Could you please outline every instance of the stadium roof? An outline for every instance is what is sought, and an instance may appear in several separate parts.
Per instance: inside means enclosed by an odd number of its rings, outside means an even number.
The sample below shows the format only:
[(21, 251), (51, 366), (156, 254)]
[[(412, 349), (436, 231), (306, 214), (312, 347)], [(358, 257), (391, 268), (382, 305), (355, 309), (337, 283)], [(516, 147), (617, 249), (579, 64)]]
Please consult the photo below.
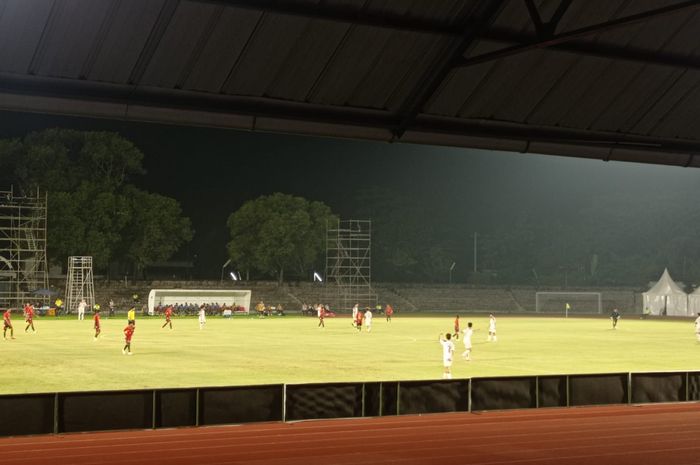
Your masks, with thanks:
[(0, 0), (0, 109), (129, 120), (454, 146), (699, 167), (700, 159), (700, 1), (632, 0), (37, 0)]

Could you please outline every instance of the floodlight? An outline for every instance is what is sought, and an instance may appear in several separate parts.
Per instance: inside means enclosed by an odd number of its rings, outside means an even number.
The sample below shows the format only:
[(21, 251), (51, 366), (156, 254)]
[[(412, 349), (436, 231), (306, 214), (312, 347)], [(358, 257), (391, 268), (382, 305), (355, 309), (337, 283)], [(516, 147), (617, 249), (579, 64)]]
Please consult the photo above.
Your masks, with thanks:
[(231, 275), (232, 280), (237, 281), (238, 279), (238, 278), (234, 272), (230, 272), (230, 277)]
[(318, 273), (314, 271), (313, 278), (314, 281), (318, 281), (321, 282), (323, 281), (321, 277)]

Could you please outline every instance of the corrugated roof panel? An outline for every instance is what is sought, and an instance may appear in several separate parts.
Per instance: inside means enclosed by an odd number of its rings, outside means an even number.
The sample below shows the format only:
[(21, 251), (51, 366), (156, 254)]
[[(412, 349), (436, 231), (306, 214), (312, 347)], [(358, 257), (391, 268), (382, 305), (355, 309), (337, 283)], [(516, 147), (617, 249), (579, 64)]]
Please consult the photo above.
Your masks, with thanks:
[(298, 17), (266, 13), (251, 36), (237, 63), (224, 87), (224, 91), (229, 94), (259, 96), (266, 95), (266, 90), (274, 80), (285, 64), (290, 53), (297, 42), (307, 29), (312, 20)]
[(348, 35), (347, 40), (343, 42), (328, 65), (324, 74), (310, 96), (309, 101), (316, 103), (336, 105), (346, 105), (356, 87), (357, 82), (363, 79), (371, 69), (373, 64), (381, 54), (386, 42), (391, 38), (391, 32), (374, 27), (362, 26), (354, 26)]
[(562, 33), (602, 23), (618, 17), (628, 8), (634, 8), (633, 4), (637, 2), (641, 4), (641, 0), (614, 0), (596, 1), (594, 5), (588, 0), (575, 0), (563, 17), (556, 32)]
[(208, 4), (202, 5), (190, 2), (181, 2), (174, 14), (153, 56), (146, 69), (140, 84), (171, 88), (175, 87), (183, 74), (189, 71), (185, 68), (191, 60), (197, 45), (203, 34), (208, 34), (213, 14), (218, 16), (220, 10), (216, 6)]
[[(468, 67), (455, 69), (448, 77), (443, 85), (437, 90), (436, 94), (430, 102), (425, 111), (427, 113), (453, 116), (457, 116), (464, 103), (474, 90), (496, 64), (496, 61), (484, 63)], [(484, 40), (477, 42), (470, 52), (470, 55), (474, 56), (486, 53), (503, 48), (503, 44)]]
[(513, 84), (506, 94), (501, 99), (501, 104), (493, 110), (496, 119), (508, 121), (527, 122), (528, 116), (537, 109), (540, 103), (566, 72), (576, 61), (576, 57), (570, 54), (561, 54), (543, 50), (532, 53), (531, 64), (523, 69), (519, 75), (512, 75)]
[(580, 101), (582, 96), (597, 78), (605, 72), (611, 61), (606, 59), (593, 57), (578, 57), (574, 63), (564, 74), (543, 98), (531, 114), (528, 121), (534, 124), (541, 125), (556, 126), (564, 118), (571, 108), (576, 106), (576, 102)]
[[(435, 38), (431, 40), (428, 48), (421, 54), (413, 56), (414, 60), (411, 66), (407, 67), (406, 71), (396, 85), (395, 89), (389, 97), (385, 104), (386, 108), (391, 111), (399, 111), (410, 97), (427, 73), (435, 67), (435, 57), (444, 54), (450, 43), (450, 39), (447, 37)], [(439, 87), (433, 97), (440, 94)], [(426, 106), (430, 106), (430, 100), (428, 100)]]
[(686, 96), (700, 80), (700, 71), (684, 70), (681, 75), (656, 103), (648, 110), (644, 116), (632, 129), (633, 133), (645, 135), (657, 135), (656, 128), (678, 104), (678, 102)]
[(698, 80), (671, 111), (666, 115), (654, 131), (654, 135), (665, 137), (698, 137), (697, 126), (697, 122), (700, 121), (700, 80)]
[(514, 75), (523, 78), (523, 70), (529, 68), (532, 59), (539, 52), (535, 51), (520, 54), (507, 58), (499, 60), (488, 75), (482, 81), (467, 99), (459, 113), (461, 117), (472, 118), (493, 118), (495, 109), (499, 107), (506, 99), (514, 85)]
[(121, 2), (116, 12), (112, 25), (106, 36), (88, 76), (92, 80), (119, 83), (126, 83), (143, 49), (166, 0), (142, 0), (138, 2)]
[(37, 50), (41, 57), (36, 64), (36, 74), (45, 76), (77, 78), (81, 71), (97, 38), (100, 28), (111, 5), (111, 0), (66, 0), (55, 4), (53, 20), (49, 22), (49, 28), (46, 32), (44, 43), (38, 46), (43, 49)]
[(24, 0), (7, 0), (4, 9), (0, 9), (0, 70), (15, 73), (26, 73), (28, 69), (52, 7), (52, 2), (28, 2)]
[(184, 86), (188, 89), (217, 93), (221, 92), (223, 86), (232, 69), (239, 58), (263, 13), (255, 11), (232, 8), (227, 8), (222, 11), (219, 20), (204, 46), (201, 54)]
[(679, 75), (681, 71), (669, 67), (655, 66), (645, 66), (639, 75), (629, 83), (604, 115), (600, 115), (593, 125), (593, 129), (621, 132), (629, 132), (634, 125), (642, 118), (644, 114), (663, 94)]
[(698, 56), (700, 44), (698, 40), (698, 31), (700, 31), (700, 11), (697, 11), (692, 14), (686, 15), (678, 15), (679, 18), (686, 18), (689, 20), (676, 30), (668, 42), (662, 48), (660, 52), (691, 56)]
[(439, 21), (443, 21), (447, 24), (453, 24), (462, 20), (465, 16), (469, 16), (471, 12), (478, 4), (480, 0), (433, 0), (429, 1), (421, 0), (370, 0), (365, 7), (367, 11), (378, 14), (387, 13), (429, 19)]
[(591, 85), (578, 101), (572, 105), (564, 118), (560, 121), (560, 125), (567, 127), (586, 129), (591, 128), (597, 118), (607, 110), (617, 97), (644, 67), (644, 65), (633, 63), (612, 62), (598, 78)]
[(393, 33), (384, 46), (380, 54), (376, 56), (375, 60), (364, 79), (357, 82), (355, 90), (347, 101), (349, 105), (367, 108), (386, 108), (388, 101), (411, 68), (419, 68), (417, 71), (425, 72), (425, 68), (420, 69), (417, 62), (417, 58), (425, 55), (432, 50), (432, 45), (439, 40), (435, 36), (424, 34), (412, 34), (398, 31)]
[(315, 20), (310, 23), (308, 27), (291, 50), (285, 64), (267, 89), (267, 94), (273, 97), (298, 101), (305, 101), (309, 93), (319, 77), (323, 75), (324, 69), (341, 43), (351, 26), (347, 24), (329, 21)]
[(506, 1), (501, 11), (497, 16), (494, 22), (492, 23), (493, 27), (512, 30), (518, 30), (522, 32), (535, 33), (535, 29), (534, 25), (530, 19), (526, 5), (524, 1)]

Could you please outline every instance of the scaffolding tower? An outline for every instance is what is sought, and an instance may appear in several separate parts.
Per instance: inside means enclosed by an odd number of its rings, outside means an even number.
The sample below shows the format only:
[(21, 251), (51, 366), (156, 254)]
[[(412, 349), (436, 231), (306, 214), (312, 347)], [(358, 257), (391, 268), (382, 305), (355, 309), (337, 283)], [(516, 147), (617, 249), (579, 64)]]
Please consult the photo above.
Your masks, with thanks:
[(46, 251), (47, 241), (47, 196), (37, 191), (28, 196), (20, 195), (11, 187), (9, 191), (0, 191), (0, 306), (17, 307), (28, 301), (48, 303), (50, 295), (37, 295), (35, 291), (48, 288), (47, 257)]
[(66, 299), (65, 305), (67, 313), (77, 312), (78, 305), (82, 299), (85, 299), (88, 309), (92, 308), (95, 303), (94, 292), (93, 271), (92, 256), (70, 256), (68, 260), (68, 270), (65, 293)]
[(375, 308), (377, 301), (377, 296), (371, 288), (371, 220), (339, 220), (327, 223), (326, 244), (326, 301), (333, 304), (335, 309), (344, 310), (349, 310), (357, 303), (361, 308), (368, 307)]

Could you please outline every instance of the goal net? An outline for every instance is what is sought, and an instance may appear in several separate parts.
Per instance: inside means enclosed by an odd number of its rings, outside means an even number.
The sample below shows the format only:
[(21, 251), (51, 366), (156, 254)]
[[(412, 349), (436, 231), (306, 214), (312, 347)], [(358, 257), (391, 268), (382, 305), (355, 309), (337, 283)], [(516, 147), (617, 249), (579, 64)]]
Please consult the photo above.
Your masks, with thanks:
[(540, 313), (561, 314), (565, 316), (584, 314), (602, 314), (602, 295), (598, 292), (537, 292), (535, 296), (535, 312)]

